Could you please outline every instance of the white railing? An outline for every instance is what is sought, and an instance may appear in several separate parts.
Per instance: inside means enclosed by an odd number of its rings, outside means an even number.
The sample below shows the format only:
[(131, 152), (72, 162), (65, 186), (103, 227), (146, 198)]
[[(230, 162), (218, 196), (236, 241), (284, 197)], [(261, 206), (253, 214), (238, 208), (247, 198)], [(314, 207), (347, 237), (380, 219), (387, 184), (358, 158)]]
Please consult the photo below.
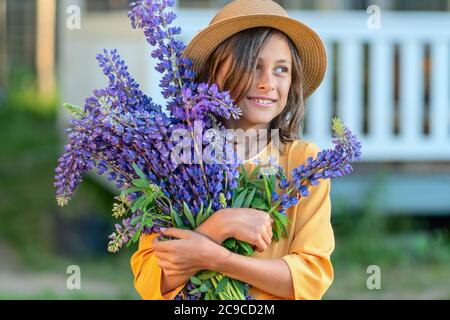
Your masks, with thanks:
[[(293, 12), (294, 16), (304, 21), (318, 31), (326, 44), (329, 58), (327, 73), (323, 83), (311, 100), (308, 116), (312, 128), (306, 137), (322, 145), (327, 145), (328, 135), (327, 119), (331, 117), (333, 101), (332, 92), (333, 85), (337, 86), (337, 114), (351, 127), (354, 132), (363, 138), (363, 154), (366, 161), (379, 161), (390, 160), (409, 161), (432, 160), (450, 160), (450, 80), (450, 15), (446, 13), (387, 13), (382, 15), (381, 30), (369, 30), (366, 26), (367, 14), (347, 13), (311, 16)], [(363, 76), (364, 44), (368, 47), (369, 58), (367, 62), (369, 75), (368, 88), (368, 132), (363, 132)], [(395, 84), (399, 85), (398, 108), (397, 120), (399, 129), (396, 135), (393, 130), (395, 101), (393, 97)], [(425, 112), (425, 69), (430, 61), (428, 117)], [(394, 80), (395, 56), (396, 46), (399, 53), (399, 71), (398, 79)], [(332, 53), (331, 47), (334, 43), (339, 48), (338, 60)], [(332, 71), (337, 63), (337, 81), (333, 82)], [(423, 122), (428, 123), (429, 133), (423, 134)], [(430, 57), (425, 61), (425, 47), (429, 47)]]
[[(290, 15), (302, 21), (316, 30), (325, 42), (328, 56), (328, 67), (324, 81), (308, 102), (307, 127), (304, 137), (322, 147), (330, 146), (330, 120), (334, 114), (333, 105), (337, 110), (336, 114), (363, 140), (363, 161), (450, 161), (450, 13), (381, 13), (381, 30), (369, 30), (366, 25), (368, 15), (364, 12), (306, 12), (290, 11)], [(140, 31), (132, 31), (125, 13), (87, 14), (83, 15), (81, 31), (62, 28), (59, 41), (61, 94), (64, 101), (83, 103), (84, 98), (90, 95), (92, 89), (102, 87), (106, 82), (96, 65), (95, 54), (106, 48), (117, 48), (126, 61), (131, 73), (141, 84), (144, 90), (159, 103), (163, 103), (158, 86), (160, 75), (153, 69), (154, 63), (150, 57), (150, 50)], [(200, 29), (205, 27), (217, 10), (179, 9), (177, 23), (183, 30), (183, 40), (187, 43)], [(368, 48), (368, 67), (367, 112), (363, 111), (365, 94), (363, 89), (364, 79), (364, 47)], [(429, 103), (425, 103), (425, 74), (429, 74)], [(399, 85), (398, 111), (393, 97), (395, 85)], [(398, 79), (393, 79), (396, 65), (395, 54), (399, 52)], [(422, 129), (424, 121), (428, 123), (429, 133), (425, 134)], [(396, 118), (399, 133), (394, 133), (392, 124)], [(364, 117), (367, 113), (368, 132), (364, 132)], [(425, 73), (426, 62), (432, 62), (429, 72)], [(425, 48), (429, 48), (429, 59), (425, 60)], [(337, 94), (332, 94), (335, 87)], [(337, 70), (335, 78), (333, 70)]]

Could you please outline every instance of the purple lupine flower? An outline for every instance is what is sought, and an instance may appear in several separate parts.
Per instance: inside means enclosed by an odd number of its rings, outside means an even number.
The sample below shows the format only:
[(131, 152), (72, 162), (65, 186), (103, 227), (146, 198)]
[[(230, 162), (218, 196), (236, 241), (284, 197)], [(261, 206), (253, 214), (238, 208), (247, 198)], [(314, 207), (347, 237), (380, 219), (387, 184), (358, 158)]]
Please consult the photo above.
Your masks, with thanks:
[[(232, 191), (236, 188), (239, 175), (237, 158), (231, 145), (226, 143), (222, 151), (231, 156), (231, 162), (223, 163), (215, 150), (205, 162), (198, 150), (209, 145), (209, 141), (197, 141), (196, 136), (205, 136), (206, 131), (213, 128), (219, 132), (213, 136), (227, 137), (228, 132), (220, 119), (238, 118), (241, 110), (235, 105), (228, 92), (219, 92), (217, 85), (199, 84), (194, 83), (195, 74), (191, 69), (191, 60), (181, 58), (185, 45), (174, 38), (182, 29), (170, 26), (176, 17), (174, 13), (164, 11), (175, 4), (173, 0), (145, 0), (131, 4), (129, 15), (133, 27), (143, 29), (148, 42), (153, 46), (152, 56), (159, 60), (155, 70), (164, 74), (160, 83), (163, 95), (168, 101), (166, 107), (170, 115), (163, 114), (161, 107), (153, 103), (151, 99), (141, 92), (138, 85), (130, 75), (124, 62), (115, 50), (103, 52), (96, 57), (108, 81), (107, 88), (94, 91), (94, 95), (87, 99), (83, 109), (71, 109), (78, 118), (71, 122), (73, 128), (69, 129), (69, 141), (56, 169), (57, 200), (60, 205), (65, 205), (85, 173), (96, 167), (99, 174), (104, 174), (120, 188), (129, 188), (138, 176), (146, 175), (144, 180), (158, 186), (159, 191), (171, 201), (171, 206), (155, 198), (155, 204), (163, 215), (171, 216), (171, 209), (181, 213), (185, 204), (195, 216), (201, 207), (210, 204), (214, 212), (220, 209), (232, 198)], [(281, 197), (274, 194), (272, 200), (282, 205), (278, 212), (285, 214), (287, 209), (298, 202), (297, 196), (288, 196), (295, 187), (300, 192), (300, 196), (307, 196), (309, 186), (317, 185), (319, 179), (336, 177), (351, 172), (350, 162), (358, 159), (360, 146), (346, 127), (336, 125), (336, 149), (321, 153), (315, 161), (311, 158), (294, 172), (293, 186), (283, 178), (279, 185), (281, 189), (287, 190)], [(136, 235), (140, 226), (139, 218), (145, 218), (145, 212), (138, 210), (129, 218), (124, 218), (110, 237), (109, 251), (116, 251)], [(179, 141), (173, 136), (178, 130), (185, 131), (191, 139), (188, 143), (189, 154), (183, 158), (196, 157), (199, 162), (185, 164), (176, 162), (171, 151)], [(141, 232), (148, 233), (159, 232), (160, 228), (169, 224), (165, 219), (157, 218), (150, 226), (144, 225)], [(200, 299), (202, 294), (188, 294), (195, 287), (188, 283), (182, 297), (189, 299)], [(132, 203), (142, 196), (142, 192), (130, 192), (126, 198)], [(195, 124), (198, 120), (201, 124), (199, 132), (195, 132)], [(185, 225), (190, 225), (189, 220), (183, 215), (182, 220)], [(138, 175), (133, 164), (142, 171)]]
[(290, 183), (290, 181), (289, 181), (286, 178), (282, 179), (279, 183), (280, 190), (281, 189), (287, 189), (285, 188), (289, 187)]
[[(309, 195), (309, 187), (319, 185), (319, 179), (328, 179), (339, 177), (351, 173), (353, 169), (350, 163), (360, 160), (361, 156), (361, 144), (357, 137), (351, 133), (350, 129), (345, 126), (341, 120), (335, 118), (333, 121), (333, 142), (336, 148), (323, 150), (318, 153), (315, 159), (309, 157), (306, 163), (292, 170), (292, 174), (294, 186), (290, 191), (295, 187), (301, 198)], [(293, 200), (287, 204), (294, 204)]]
[[(139, 222), (135, 225), (131, 225), (131, 218), (127, 218), (122, 220), (122, 224), (115, 224), (116, 231), (109, 236), (110, 241), (108, 245), (108, 252), (116, 252), (126, 243), (134, 236), (139, 228)], [(132, 219), (137, 218), (135, 214)]]
[[(96, 166), (98, 174), (106, 174), (109, 181), (114, 181), (118, 188), (127, 188), (136, 176), (130, 164), (135, 163), (145, 174), (150, 181), (161, 186), (163, 193), (174, 201), (174, 208), (181, 211), (184, 200), (193, 213), (197, 213), (200, 203), (207, 205), (206, 199), (210, 198), (214, 210), (220, 209), (220, 194), (222, 190), (227, 201), (231, 199), (231, 191), (236, 187), (238, 174), (237, 164), (211, 162), (188, 165), (175, 165), (170, 157), (175, 143), (170, 136), (177, 129), (185, 129), (192, 133), (192, 120), (203, 120), (202, 133), (213, 126), (224, 134), (227, 129), (210, 115), (226, 118), (239, 116), (239, 110), (227, 92), (219, 92), (216, 85), (201, 84), (197, 86), (191, 81), (195, 74), (189, 70), (190, 60), (179, 60), (184, 46), (179, 42), (173, 41), (172, 36), (178, 33), (179, 29), (170, 29), (168, 38), (163, 28), (172, 22), (176, 16), (162, 12), (171, 5), (171, 1), (162, 2), (142, 1), (131, 6), (130, 18), (135, 27), (143, 27), (149, 42), (156, 46), (153, 54), (162, 59), (158, 69), (174, 80), (164, 88), (181, 89), (182, 95), (174, 96), (168, 107), (176, 104), (177, 108), (172, 108), (172, 117), (167, 117), (153, 101), (140, 91), (138, 84), (130, 76), (128, 69), (116, 50), (106, 51), (96, 57), (108, 81), (108, 86), (104, 89), (94, 91), (94, 95), (87, 99), (82, 113), (84, 117), (72, 121), (70, 141), (66, 148), (67, 152), (61, 157), (59, 166), (56, 170), (57, 197), (60, 204), (66, 204), (76, 187), (81, 181), (82, 175)], [(176, 71), (170, 68), (177, 65), (182, 68), (185, 61), (184, 72)], [(162, 211), (168, 213), (168, 208), (162, 207)], [(226, 146), (228, 152), (232, 153), (231, 147)]]

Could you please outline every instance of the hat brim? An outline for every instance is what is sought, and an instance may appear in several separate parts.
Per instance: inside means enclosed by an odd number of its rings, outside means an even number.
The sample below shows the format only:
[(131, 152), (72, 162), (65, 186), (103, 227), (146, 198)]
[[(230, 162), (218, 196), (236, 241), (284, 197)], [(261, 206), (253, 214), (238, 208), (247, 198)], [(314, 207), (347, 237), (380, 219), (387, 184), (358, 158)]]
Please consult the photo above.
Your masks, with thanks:
[(295, 19), (288, 17), (269, 15), (265, 15), (240, 16), (221, 21), (211, 25), (200, 31), (190, 42), (183, 53), (183, 57), (192, 59), (193, 65), (193, 69), (197, 74), (208, 58), (219, 45), (228, 38), (237, 33), (243, 30), (256, 27), (271, 27), (285, 33), (292, 41), (296, 47), (299, 53), (303, 69), (303, 76), (302, 80), (304, 97), (307, 98), (313, 93), (320, 84), (323, 79), (326, 68), (326, 52), (322, 41), (318, 35), (309, 27)]

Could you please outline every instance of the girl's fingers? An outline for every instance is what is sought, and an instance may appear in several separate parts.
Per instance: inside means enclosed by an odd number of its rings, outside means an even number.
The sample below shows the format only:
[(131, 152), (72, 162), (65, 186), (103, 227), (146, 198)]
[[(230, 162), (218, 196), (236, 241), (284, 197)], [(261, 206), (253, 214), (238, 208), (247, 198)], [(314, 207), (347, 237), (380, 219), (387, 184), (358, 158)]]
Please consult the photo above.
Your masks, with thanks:
[(172, 259), (173, 259), (173, 255), (169, 253), (160, 251), (155, 251), (155, 254), (159, 260), (165, 260), (169, 262), (173, 262)]
[(156, 237), (152, 242), (152, 247), (155, 251), (164, 252), (169, 252), (171, 248), (171, 243), (169, 243), (173, 240), (159, 241)]
[(190, 268), (186, 269), (178, 266), (166, 260), (158, 260), (158, 266), (163, 269), (164, 274), (168, 275), (169, 276), (174, 276), (181, 275), (194, 274), (198, 272), (198, 270), (193, 268)]
[(157, 263), (159, 267), (165, 270), (173, 270), (175, 267), (172, 263), (166, 260), (161, 259), (157, 259)]
[(268, 233), (264, 233), (262, 236), (263, 239), (266, 245), (269, 246), (271, 242), (271, 238), (272, 238), (270, 234)]
[(161, 233), (167, 236), (171, 236), (180, 239), (188, 238), (190, 235), (190, 230), (181, 229), (172, 227), (170, 228), (162, 228), (160, 229)]
[(158, 266), (166, 271), (175, 271), (183, 273), (187, 272), (186, 271), (186, 269), (182, 266), (175, 264), (167, 260), (163, 259), (158, 259)]
[(256, 246), (257, 246), (257, 250), (258, 252), (262, 252), (267, 249), (267, 244), (263, 238), (264, 237), (259, 237), (259, 239)]

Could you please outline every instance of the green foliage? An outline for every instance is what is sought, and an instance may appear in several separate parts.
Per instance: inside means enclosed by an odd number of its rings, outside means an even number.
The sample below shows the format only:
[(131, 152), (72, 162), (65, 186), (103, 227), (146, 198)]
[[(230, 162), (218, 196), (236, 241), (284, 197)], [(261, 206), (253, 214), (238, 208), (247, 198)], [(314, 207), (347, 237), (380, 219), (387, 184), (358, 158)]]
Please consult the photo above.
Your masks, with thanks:
[(382, 265), (412, 264), (441, 263), (450, 263), (450, 234), (449, 229), (431, 230), (422, 222), (412, 216), (405, 215), (401, 216), (382, 211), (377, 208), (375, 201), (377, 192), (386, 185), (385, 178), (388, 173), (381, 174), (376, 182), (368, 192), (363, 209), (357, 212), (349, 208), (339, 199), (332, 199), (333, 206), (332, 223), (336, 240), (336, 247), (332, 259), (338, 264), (346, 264), (351, 263), (365, 265), (375, 264)]
[(8, 93), (7, 99), (0, 104), (0, 138), (2, 142), (0, 146), (0, 192), (1, 196), (0, 205), (0, 239), (14, 245), (22, 252), (34, 250), (41, 253), (54, 251), (56, 246), (55, 239), (55, 217), (70, 219), (98, 213), (106, 223), (110, 209), (112, 205), (111, 194), (88, 177), (86, 177), (70, 208), (61, 209), (55, 204), (54, 171), (62, 147), (60, 141), (56, 124), (57, 120), (55, 111), (57, 105), (53, 103), (42, 109), (34, 109), (39, 99), (23, 98), (27, 95), (19, 88), (12, 87)]
[(36, 83), (36, 78), (30, 70), (16, 66), (9, 77), (8, 90), (5, 104), (10, 107), (15, 111), (21, 111), (44, 117), (52, 117), (59, 106), (57, 89), (56, 91), (47, 96), (43, 96), (39, 95)]
[(66, 103), (65, 104), (64, 102), (63, 107), (66, 108), (73, 117), (80, 120), (84, 118), (85, 116), (85, 114), (83, 108), (80, 107), (72, 104)]

